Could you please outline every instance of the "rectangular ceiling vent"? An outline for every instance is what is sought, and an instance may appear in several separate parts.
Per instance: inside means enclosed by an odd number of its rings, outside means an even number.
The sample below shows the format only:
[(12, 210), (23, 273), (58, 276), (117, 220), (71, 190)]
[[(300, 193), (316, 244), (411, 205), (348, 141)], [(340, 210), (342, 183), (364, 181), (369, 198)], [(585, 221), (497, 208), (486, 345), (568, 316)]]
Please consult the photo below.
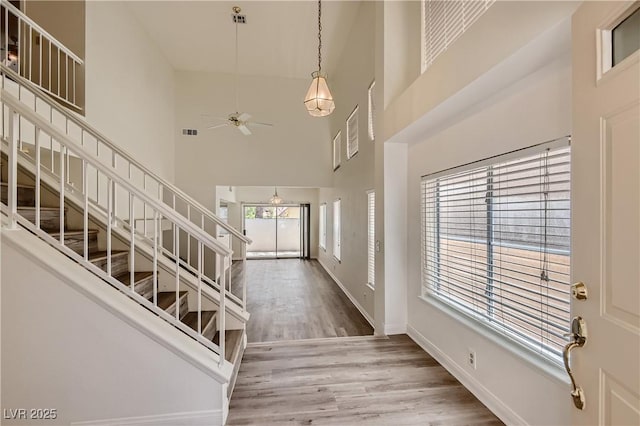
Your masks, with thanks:
[(246, 24), (246, 15), (240, 14), (232, 14), (232, 19), (234, 23), (242, 24)]
[(196, 129), (182, 129), (182, 133), (183, 135), (192, 136), (197, 136), (198, 132), (198, 130)]

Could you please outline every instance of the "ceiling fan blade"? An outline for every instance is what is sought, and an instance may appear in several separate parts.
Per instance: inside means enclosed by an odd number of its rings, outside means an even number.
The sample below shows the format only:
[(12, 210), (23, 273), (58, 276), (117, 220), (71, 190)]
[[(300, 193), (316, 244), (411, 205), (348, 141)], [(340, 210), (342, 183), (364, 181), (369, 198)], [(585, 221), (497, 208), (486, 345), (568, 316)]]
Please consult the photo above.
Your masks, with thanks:
[(246, 122), (245, 124), (252, 126), (261, 126), (267, 127), (271, 127), (275, 126), (271, 123), (256, 122), (250, 121), (252, 122)]
[(228, 123), (222, 123), (224, 124), (220, 124), (207, 127), (207, 129), (214, 129), (222, 127), (225, 127), (229, 125)]
[(237, 118), (238, 120), (244, 122), (248, 121), (251, 117), (251, 115), (247, 113), (241, 113)]
[(248, 127), (244, 124), (240, 124), (240, 125), (236, 127), (246, 136), (251, 135), (252, 133)]

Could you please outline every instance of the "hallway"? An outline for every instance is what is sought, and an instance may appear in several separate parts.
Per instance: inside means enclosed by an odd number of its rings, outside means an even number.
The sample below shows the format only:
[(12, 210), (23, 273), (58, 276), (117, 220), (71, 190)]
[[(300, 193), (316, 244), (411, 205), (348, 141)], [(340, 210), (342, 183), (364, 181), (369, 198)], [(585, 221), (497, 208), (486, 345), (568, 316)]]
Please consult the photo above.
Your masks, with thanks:
[(296, 259), (247, 260), (247, 310), (252, 314), (247, 326), (248, 343), (336, 337), (372, 335), (373, 329), (363, 316), (316, 260), (307, 261)]

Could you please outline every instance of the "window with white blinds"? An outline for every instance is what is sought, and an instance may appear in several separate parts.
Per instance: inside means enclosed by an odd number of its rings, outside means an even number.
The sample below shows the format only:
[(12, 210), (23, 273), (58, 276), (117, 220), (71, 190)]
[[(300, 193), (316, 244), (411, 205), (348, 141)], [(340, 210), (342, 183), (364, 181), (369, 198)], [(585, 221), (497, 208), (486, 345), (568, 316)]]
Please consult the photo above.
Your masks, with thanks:
[(422, 228), (423, 268), (422, 275), (423, 295), (449, 304), (499, 332), (557, 362), (561, 362), (562, 349), (567, 340), (563, 335), (569, 331), (570, 317), (570, 150), (568, 138), (425, 177), (422, 182)]
[(357, 105), (349, 116), (346, 122), (347, 138), (347, 159), (351, 159), (358, 151), (358, 111), (359, 109)]
[(319, 208), (319, 245), (321, 248), (326, 250), (326, 221), (327, 217), (326, 212), (326, 204), (321, 204)]
[(373, 287), (375, 286), (375, 192), (370, 190), (367, 194), (368, 228), (368, 244), (367, 242), (368, 250), (367, 252), (368, 256), (368, 260), (367, 264), (368, 268), (368, 284)]
[(368, 135), (370, 140), (373, 141), (375, 140), (374, 122), (375, 114), (375, 81), (373, 81), (369, 87), (368, 92)]
[(333, 154), (333, 169), (335, 170), (340, 167), (341, 161), (341, 148), (342, 144), (341, 131), (339, 131), (334, 138), (332, 142)]
[(422, 72), (429, 68), (440, 54), (447, 50), (450, 45), (476, 22), (479, 17), (493, 4), (495, 0), (454, 0), (450, 1), (436, 0), (422, 0), (423, 31), (423, 57)]
[(336, 199), (333, 204), (333, 255), (337, 260), (341, 260), (341, 199)]

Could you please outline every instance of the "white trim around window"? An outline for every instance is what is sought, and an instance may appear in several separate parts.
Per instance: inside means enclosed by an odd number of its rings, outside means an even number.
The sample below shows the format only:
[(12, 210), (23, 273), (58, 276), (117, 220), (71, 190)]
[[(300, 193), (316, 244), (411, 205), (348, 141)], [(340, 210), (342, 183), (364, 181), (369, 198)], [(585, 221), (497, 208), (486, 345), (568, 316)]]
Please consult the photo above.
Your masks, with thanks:
[(319, 206), (319, 247), (326, 251), (326, 239), (327, 233), (326, 235), (327, 215), (327, 206), (325, 202)]
[(371, 190), (367, 192), (367, 266), (368, 284), (371, 288), (375, 288), (375, 192)]
[(333, 256), (339, 261), (341, 261), (341, 248), (342, 244), (341, 237), (341, 199), (336, 199), (333, 203)]
[(368, 89), (368, 136), (371, 141), (375, 141), (375, 130), (374, 126), (375, 114), (375, 79), (371, 84)]
[(445, 304), (519, 345), (558, 365), (562, 364), (562, 351), (570, 325), (570, 177), (571, 157), (568, 137), (423, 177), (421, 186), (422, 224), (422, 292), (424, 298)]
[(338, 131), (332, 142), (333, 164), (333, 171), (337, 170), (340, 166), (341, 162), (342, 136), (341, 131)]
[(357, 104), (354, 109), (347, 119), (346, 123), (347, 145), (347, 161), (355, 156), (359, 149), (359, 129), (358, 116), (359, 108)]

